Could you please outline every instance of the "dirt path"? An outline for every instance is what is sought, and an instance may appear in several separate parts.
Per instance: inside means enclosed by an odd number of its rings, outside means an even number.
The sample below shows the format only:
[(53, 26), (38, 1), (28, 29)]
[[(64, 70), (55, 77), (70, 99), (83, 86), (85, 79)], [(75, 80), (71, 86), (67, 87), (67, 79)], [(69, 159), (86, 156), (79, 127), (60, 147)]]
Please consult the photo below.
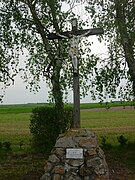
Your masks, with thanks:
[(104, 108), (97, 108), (85, 109), (81, 109), (81, 112), (99, 112), (108, 111), (112, 112), (121, 111), (135, 111), (135, 107), (131, 106), (124, 106), (126, 107), (120, 106), (116, 106), (118, 107)]

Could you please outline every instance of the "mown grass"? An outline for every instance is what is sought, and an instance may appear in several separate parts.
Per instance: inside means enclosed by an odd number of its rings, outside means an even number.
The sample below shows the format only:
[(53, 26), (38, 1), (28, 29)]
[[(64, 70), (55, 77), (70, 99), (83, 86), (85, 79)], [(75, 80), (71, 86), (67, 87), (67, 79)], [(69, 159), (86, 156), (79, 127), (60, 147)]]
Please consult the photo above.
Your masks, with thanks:
[(105, 111), (103, 112), (81, 112), (81, 127), (94, 128), (100, 128), (113, 127), (134, 126), (135, 124), (135, 111), (130, 111), (114, 112)]
[[(133, 141), (135, 136), (135, 111), (128, 111), (124, 110), (126, 111), (120, 111), (112, 112), (108, 111), (100, 112), (81, 112), (81, 127), (84, 128), (89, 128), (95, 131), (99, 137), (102, 136), (107, 136), (108, 138), (108, 142), (114, 144), (112, 145), (118, 144), (117, 137), (118, 136), (122, 134), (129, 139), (131, 140), (129, 141)], [(99, 140), (100, 142), (100, 137)]]
[(19, 145), (20, 141), (23, 141), (25, 145), (28, 145), (30, 140), (30, 135), (29, 124), (30, 114), (28, 113), (21, 113), (19, 114), (0, 114), (0, 140), (1, 142), (6, 141), (10, 141), (13, 147), (16, 147), (14, 146)]

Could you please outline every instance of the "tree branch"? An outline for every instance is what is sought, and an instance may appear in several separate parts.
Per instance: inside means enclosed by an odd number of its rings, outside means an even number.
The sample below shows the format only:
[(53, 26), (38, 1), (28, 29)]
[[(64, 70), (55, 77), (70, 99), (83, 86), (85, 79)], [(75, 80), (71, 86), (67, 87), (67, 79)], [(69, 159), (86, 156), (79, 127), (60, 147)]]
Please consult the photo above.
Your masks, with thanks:
[(12, 84), (14, 84), (14, 79), (10, 76), (9, 72), (5, 69), (1, 69), (3, 68), (1, 66), (0, 71), (3, 73), (1, 74), (6, 74), (8, 78), (12, 81)]
[(34, 4), (33, 6), (32, 3), (28, 0), (27, 0), (28, 4), (29, 7), (34, 21), (38, 32), (41, 36), (44, 44), (47, 51), (48, 53), (49, 51), (48, 55), (51, 56), (51, 49), (49, 45), (48, 39), (46, 37), (47, 35), (45, 31), (43, 30), (46, 29), (42, 24), (39, 19), (36, 12)]
[(48, 0), (47, 3), (51, 10), (52, 18), (52, 22), (56, 32), (59, 33), (60, 31), (58, 24), (58, 21), (56, 17), (56, 12), (55, 3), (57, 2)]

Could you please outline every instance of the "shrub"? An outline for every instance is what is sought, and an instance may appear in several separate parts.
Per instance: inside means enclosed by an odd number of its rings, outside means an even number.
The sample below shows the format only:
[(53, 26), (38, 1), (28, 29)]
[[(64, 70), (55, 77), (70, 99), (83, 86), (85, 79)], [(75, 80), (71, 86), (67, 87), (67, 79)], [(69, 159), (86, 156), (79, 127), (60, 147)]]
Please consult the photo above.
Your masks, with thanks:
[(122, 135), (121, 135), (117, 137), (117, 139), (121, 146), (122, 145), (126, 145), (128, 140), (129, 139), (127, 139)]
[(72, 108), (65, 108), (64, 111), (64, 122), (61, 124), (55, 117), (55, 108), (53, 107), (38, 107), (34, 109), (33, 109), (30, 121), (30, 129), (32, 136), (32, 146), (36, 151), (45, 152), (50, 152), (55, 143), (56, 139), (58, 136), (60, 132), (64, 132), (65, 130), (70, 128), (73, 120), (73, 117)]

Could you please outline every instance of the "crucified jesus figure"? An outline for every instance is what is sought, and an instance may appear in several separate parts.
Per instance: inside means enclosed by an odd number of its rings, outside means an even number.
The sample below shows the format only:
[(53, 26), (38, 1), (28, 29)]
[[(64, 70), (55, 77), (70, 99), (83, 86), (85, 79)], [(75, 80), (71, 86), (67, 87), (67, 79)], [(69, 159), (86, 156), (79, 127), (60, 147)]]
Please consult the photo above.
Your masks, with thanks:
[(71, 58), (74, 71), (74, 73), (77, 73), (78, 69), (78, 56), (79, 52), (78, 49), (79, 41), (79, 37), (78, 37), (74, 35), (73, 36), (70, 41), (70, 44), (69, 55)]
[[(71, 58), (74, 71), (74, 73), (77, 73), (78, 69), (78, 63), (79, 49), (78, 51), (79, 47), (80, 39), (83, 37), (87, 36), (90, 32), (92, 30), (89, 30), (89, 31), (81, 35), (77, 36), (78, 35), (72, 35), (74, 34), (70, 35), (70, 42), (69, 55)], [(58, 32), (57, 34), (58, 36), (63, 38), (67, 38), (67, 36), (59, 34)]]

